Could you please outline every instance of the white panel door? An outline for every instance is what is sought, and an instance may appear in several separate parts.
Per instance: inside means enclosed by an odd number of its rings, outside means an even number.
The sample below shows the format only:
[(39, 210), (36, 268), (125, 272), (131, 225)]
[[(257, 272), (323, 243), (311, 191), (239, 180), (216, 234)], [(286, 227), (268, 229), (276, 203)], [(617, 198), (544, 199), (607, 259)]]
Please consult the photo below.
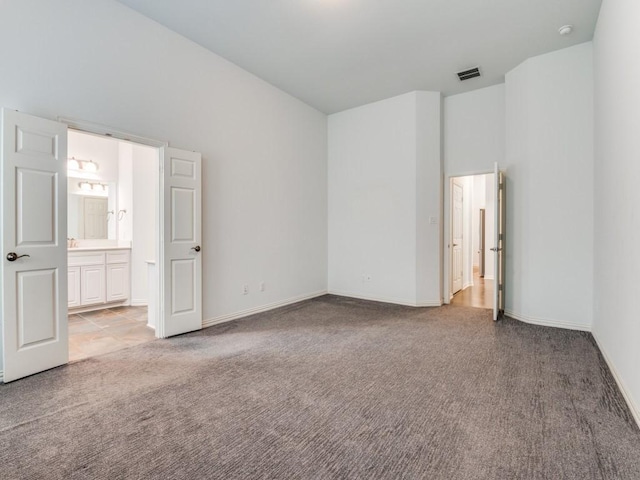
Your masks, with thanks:
[(160, 312), (156, 335), (161, 338), (197, 330), (202, 328), (202, 275), (201, 246), (201, 154), (167, 147), (161, 150), (162, 185), (160, 207), (161, 238), (160, 245), (161, 277), (160, 282), (161, 293)]
[(462, 289), (463, 279), (463, 189), (462, 185), (452, 182), (452, 231), (451, 254), (451, 296)]
[(67, 279), (67, 185), (66, 174), (67, 152), (67, 126), (58, 122), (42, 119), (7, 109), (2, 109), (2, 145), (1, 149), (2, 201), (2, 304), (1, 310), (4, 382), (12, 381), (68, 362)]
[(500, 171), (497, 163), (495, 163), (494, 172), (495, 190), (494, 213), (494, 247), (490, 249), (494, 252), (494, 291), (493, 314), (493, 319), (496, 320), (504, 313), (504, 252), (505, 230), (505, 179), (502, 171)]

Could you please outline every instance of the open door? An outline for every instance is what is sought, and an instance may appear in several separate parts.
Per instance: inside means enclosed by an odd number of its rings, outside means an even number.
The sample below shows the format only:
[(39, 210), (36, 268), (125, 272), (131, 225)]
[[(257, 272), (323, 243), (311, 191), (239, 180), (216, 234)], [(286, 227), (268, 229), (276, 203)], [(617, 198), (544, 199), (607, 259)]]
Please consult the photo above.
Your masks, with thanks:
[(1, 262), (2, 302), (1, 311), (4, 382), (8, 382), (64, 364), (68, 362), (67, 277), (67, 125), (2, 108), (1, 184), (2, 243)]
[(495, 163), (494, 171), (495, 191), (494, 214), (494, 247), (490, 249), (494, 252), (494, 294), (493, 319), (496, 320), (504, 313), (504, 253), (505, 231), (505, 181), (503, 173), (500, 171), (497, 163)]
[(162, 338), (201, 329), (202, 325), (202, 276), (201, 243), (201, 153), (165, 147), (161, 151), (161, 174), (162, 184), (160, 192), (160, 243), (159, 247), (160, 307), (156, 336)]

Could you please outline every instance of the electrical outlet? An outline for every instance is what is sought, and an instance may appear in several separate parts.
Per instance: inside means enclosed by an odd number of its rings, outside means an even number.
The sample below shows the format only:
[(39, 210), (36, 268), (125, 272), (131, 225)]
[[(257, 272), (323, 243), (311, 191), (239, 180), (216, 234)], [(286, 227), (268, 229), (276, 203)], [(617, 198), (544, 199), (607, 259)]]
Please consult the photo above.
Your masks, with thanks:
[(259, 286), (259, 290), (262, 292), (266, 291), (265, 290), (265, 282), (260, 282)]
[(242, 289), (242, 293), (243, 295), (247, 295), (249, 293), (249, 289), (248, 285), (244, 284), (246, 285), (243, 285)]

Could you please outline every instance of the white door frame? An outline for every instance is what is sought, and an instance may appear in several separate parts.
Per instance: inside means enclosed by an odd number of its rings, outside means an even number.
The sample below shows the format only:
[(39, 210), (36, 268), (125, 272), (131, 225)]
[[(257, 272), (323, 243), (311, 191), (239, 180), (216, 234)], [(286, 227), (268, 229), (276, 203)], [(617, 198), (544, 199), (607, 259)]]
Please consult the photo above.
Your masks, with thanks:
[(464, 172), (449, 172), (445, 174), (444, 183), (443, 228), (442, 230), (443, 234), (442, 245), (443, 243), (442, 274), (443, 296), (443, 303), (449, 304), (451, 300), (451, 277), (450, 273), (452, 257), (450, 244), (451, 240), (451, 183), (453, 178), (459, 177), (492, 174), (494, 169), (490, 168), (485, 170), (481, 170)]

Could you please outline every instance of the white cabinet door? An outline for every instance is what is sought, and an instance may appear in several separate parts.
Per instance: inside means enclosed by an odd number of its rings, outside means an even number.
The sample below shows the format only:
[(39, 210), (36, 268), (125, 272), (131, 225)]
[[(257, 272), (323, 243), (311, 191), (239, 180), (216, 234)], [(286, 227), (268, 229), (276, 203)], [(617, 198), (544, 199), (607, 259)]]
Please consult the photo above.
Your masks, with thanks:
[(81, 289), (81, 267), (68, 267), (68, 308), (77, 307), (81, 305), (81, 299), (80, 295)]
[(105, 303), (105, 265), (96, 265), (94, 266), (81, 266), (81, 305), (89, 305)]
[(67, 285), (67, 173), (67, 126), (58, 122), (42, 119), (3, 108), (1, 145), (2, 247), (0, 266), (2, 289), (0, 301), (0, 321), (2, 328), (4, 383), (67, 363), (68, 358)]
[(128, 299), (130, 290), (129, 281), (129, 264), (109, 264), (106, 268), (106, 286), (107, 290), (106, 297), (106, 301), (109, 302), (123, 301)]

